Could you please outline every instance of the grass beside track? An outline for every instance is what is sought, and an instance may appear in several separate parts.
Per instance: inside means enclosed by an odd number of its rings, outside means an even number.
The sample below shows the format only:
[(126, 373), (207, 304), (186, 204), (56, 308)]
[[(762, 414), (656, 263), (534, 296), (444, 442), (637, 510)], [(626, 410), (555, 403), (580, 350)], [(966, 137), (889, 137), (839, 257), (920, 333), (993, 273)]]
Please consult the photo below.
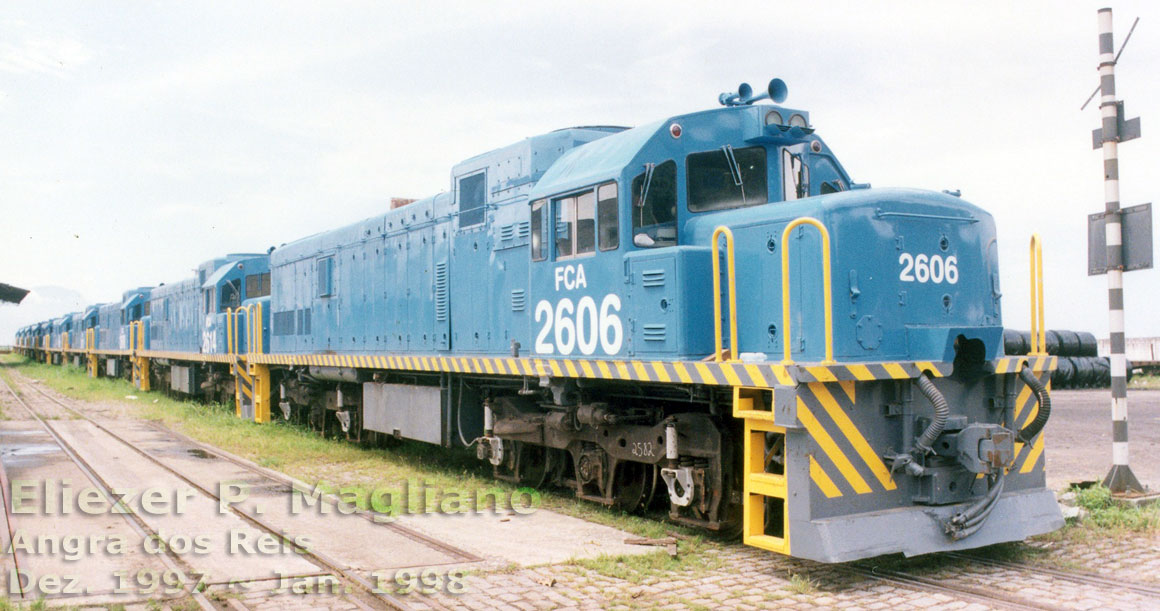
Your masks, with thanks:
[[(124, 379), (90, 378), (83, 368), (40, 364), (15, 354), (0, 355), (0, 374), (11, 380), (7, 370), (14, 369), (69, 397), (90, 402), (109, 402), (126, 406), (128, 413), (137, 418), (160, 421), (176, 431), (349, 499), (364, 507), (395, 514), (404, 510), (419, 511), (419, 507), (371, 503), (371, 491), (389, 492), (378, 498), (405, 499), (409, 487), (411, 499), (422, 499), (419, 490), (427, 490), (425, 512), (471, 510), (479, 492), (496, 492), (484, 500), (489, 507), (492, 497), (500, 500), (503, 507), (518, 488), (492, 478), (490, 464), (477, 460), (473, 451), (449, 449), (411, 441), (391, 442), (388, 447), (370, 447), (339, 439), (322, 437), (306, 427), (284, 423), (258, 424), (237, 418), (233, 405), (211, 404), (173, 398), (157, 391), (140, 392)], [(542, 491), (534, 497), (535, 506), (627, 531), (640, 537), (665, 537), (671, 530), (685, 535), (678, 558), (674, 561), (662, 550), (640, 556), (606, 557), (592, 563), (591, 569), (610, 574), (627, 571), (640, 575), (656, 575), (673, 570), (704, 567), (710, 562), (700, 553), (718, 544), (695, 531), (663, 522), (658, 516), (644, 517), (618, 512), (589, 502), (577, 501), (568, 491)], [(522, 507), (528, 497), (519, 495), (516, 500)], [(463, 499), (466, 507), (448, 500), (453, 498)]]

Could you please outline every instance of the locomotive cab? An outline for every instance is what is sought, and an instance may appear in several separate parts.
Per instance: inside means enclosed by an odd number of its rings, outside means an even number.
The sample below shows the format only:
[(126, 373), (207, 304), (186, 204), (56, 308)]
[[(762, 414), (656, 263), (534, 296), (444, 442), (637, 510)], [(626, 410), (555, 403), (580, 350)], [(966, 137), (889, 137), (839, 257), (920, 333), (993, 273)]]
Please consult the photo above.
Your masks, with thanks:
[(120, 307), (119, 334), (119, 350), (130, 350), (134, 348), (133, 343), (135, 339), (133, 322), (143, 321), (144, 336), (142, 345), (148, 349), (148, 317), (150, 313), (150, 294), (153, 287), (140, 287), (124, 292)]
[[(200, 271), (206, 274), (201, 286), (202, 294), (202, 311), (205, 322), (202, 337), (202, 352), (208, 354), (225, 354), (229, 348), (228, 315), (243, 306), (246, 301), (270, 296), (270, 277), (269, 256), (265, 254), (231, 254), (223, 259), (215, 259), (203, 265)], [(244, 340), (244, 333), (240, 339)]]

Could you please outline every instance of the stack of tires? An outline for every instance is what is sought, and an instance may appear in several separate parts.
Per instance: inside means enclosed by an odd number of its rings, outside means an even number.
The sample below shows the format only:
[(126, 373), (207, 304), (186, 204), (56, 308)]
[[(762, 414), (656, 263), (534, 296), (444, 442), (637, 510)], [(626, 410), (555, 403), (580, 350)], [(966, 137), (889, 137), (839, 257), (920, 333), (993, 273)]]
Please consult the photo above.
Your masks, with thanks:
[[(1057, 368), (1052, 376), (1051, 383), (1054, 388), (1096, 388), (1110, 386), (1110, 368), (1108, 357), (1097, 357), (1097, 341), (1094, 335), (1088, 332), (1078, 332), (1067, 330), (1047, 330), (1044, 335), (1047, 354), (1058, 356)], [(1031, 348), (1031, 337), (1029, 332), (1006, 329), (1004, 333), (1004, 345), (1006, 354), (1011, 356), (1028, 354)], [(1127, 369), (1128, 378), (1132, 377), (1129, 363)]]

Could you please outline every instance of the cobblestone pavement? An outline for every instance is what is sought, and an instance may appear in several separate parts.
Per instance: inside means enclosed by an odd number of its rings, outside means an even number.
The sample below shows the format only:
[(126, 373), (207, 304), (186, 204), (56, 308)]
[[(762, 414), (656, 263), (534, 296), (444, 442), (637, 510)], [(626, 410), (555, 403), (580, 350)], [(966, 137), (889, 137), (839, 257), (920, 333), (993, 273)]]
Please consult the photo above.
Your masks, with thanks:
[(1160, 533), (1149, 536), (1124, 536), (1115, 540), (1105, 539), (1096, 539), (1084, 541), (1066, 540), (1054, 540), (1051, 536), (1031, 541), (1028, 545), (1044, 554), (1035, 557), (1035, 562), (1063, 570), (1091, 572), (1127, 581), (1145, 584), (1160, 584)]
[[(487, 572), (470, 575), (464, 594), (411, 595), (400, 597), (414, 609), (583, 609), (760, 609), (764, 608), (895, 609), (990, 609), (995, 607), (968, 596), (928, 591), (865, 577), (842, 566), (825, 565), (783, 557), (739, 545), (710, 546), (698, 568), (643, 577), (626, 566), (610, 563), (597, 570), (576, 564), (553, 565), (520, 570)], [(936, 581), (1019, 598), (1040, 606), (1068, 609), (1160, 609), (1160, 601), (1138, 593), (1109, 591), (1105, 588), (1036, 573), (941, 557), (931, 560), (888, 561), (889, 567)], [(1079, 544), (1037, 542), (1036, 547), (1045, 548), (1036, 561), (1068, 570), (1078, 569), (1059, 565), (1081, 559), (1092, 559), (1083, 569), (1114, 571), (1119, 564), (1108, 545), (1097, 545), (1091, 550)], [(253, 591), (239, 599), (249, 608), (319, 608), (352, 609), (356, 605), (338, 597), (278, 595)], [(1154, 540), (1120, 553), (1134, 558), (1135, 572), (1118, 576), (1146, 584), (1145, 573), (1160, 564), (1160, 543)]]

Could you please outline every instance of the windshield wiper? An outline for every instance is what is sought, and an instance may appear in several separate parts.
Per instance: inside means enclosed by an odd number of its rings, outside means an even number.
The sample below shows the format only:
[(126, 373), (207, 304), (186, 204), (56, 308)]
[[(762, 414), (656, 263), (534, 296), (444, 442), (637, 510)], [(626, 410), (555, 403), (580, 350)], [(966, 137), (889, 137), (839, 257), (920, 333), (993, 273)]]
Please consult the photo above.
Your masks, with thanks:
[(727, 144), (721, 147), (726, 159), (734, 184), (740, 189), (742, 200), (742, 205), (747, 204), (745, 195), (745, 191), (740, 167), (735, 158), (733, 147)]

